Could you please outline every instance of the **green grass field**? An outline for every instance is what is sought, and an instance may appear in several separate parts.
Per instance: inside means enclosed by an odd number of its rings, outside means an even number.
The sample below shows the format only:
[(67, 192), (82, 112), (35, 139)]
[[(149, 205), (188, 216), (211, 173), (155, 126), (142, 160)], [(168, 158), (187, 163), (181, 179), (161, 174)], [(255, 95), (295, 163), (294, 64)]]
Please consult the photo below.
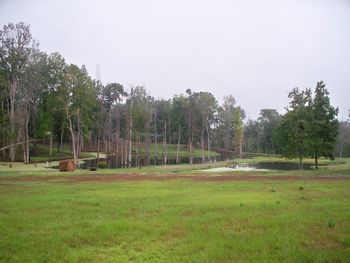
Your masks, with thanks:
[[(128, 181), (115, 180), (107, 182), (103, 181), (83, 182), (66, 180), (75, 177), (90, 177), (94, 173), (85, 171), (61, 174), (39, 166), (15, 164), (14, 168), (0, 165), (0, 262), (7, 262), (350, 262), (350, 179), (350, 160), (343, 160), (335, 163), (323, 161), (327, 165), (316, 171), (283, 171), (253, 172), (254, 175), (273, 176), (277, 179), (214, 181), (185, 179), (186, 175), (202, 177), (201, 170), (211, 165), (189, 165), (150, 167), (139, 169), (98, 170), (106, 177), (116, 174), (129, 176), (136, 175), (145, 176), (146, 180)], [(171, 180), (147, 180), (147, 175), (154, 175), (158, 177), (182, 175), (184, 177)], [(234, 173), (208, 174), (218, 178), (231, 175), (248, 176), (253, 173)], [(282, 179), (287, 176), (301, 176), (299, 180)], [(211, 166), (221, 166), (226, 163), (216, 163)], [(321, 178), (308, 179), (317, 176)]]

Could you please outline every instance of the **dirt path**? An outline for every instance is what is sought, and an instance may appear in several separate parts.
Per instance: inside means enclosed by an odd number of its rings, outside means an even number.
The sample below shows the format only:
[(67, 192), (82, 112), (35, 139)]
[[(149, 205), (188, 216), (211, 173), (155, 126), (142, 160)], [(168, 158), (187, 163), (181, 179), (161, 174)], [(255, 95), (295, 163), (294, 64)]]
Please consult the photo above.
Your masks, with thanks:
[(116, 175), (96, 174), (89, 175), (57, 176), (34, 176), (12, 177), (1, 178), (1, 180), (23, 182), (37, 181), (40, 182), (70, 182), (74, 183), (85, 182), (101, 182), (130, 181), (144, 181), (148, 180), (155, 181), (164, 181), (178, 179), (185, 179), (195, 181), (219, 182), (234, 181), (289, 181), (306, 180), (327, 181), (350, 180), (350, 176), (301, 176), (281, 176), (275, 175), (271, 176), (261, 175), (246, 174), (224, 175), (205, 175), (201, 174), (195, 175), (174, 175), (170, 174), (160, 175), (153, 175), (149, 174), (145, 175), (135, 174), (120, 174)]

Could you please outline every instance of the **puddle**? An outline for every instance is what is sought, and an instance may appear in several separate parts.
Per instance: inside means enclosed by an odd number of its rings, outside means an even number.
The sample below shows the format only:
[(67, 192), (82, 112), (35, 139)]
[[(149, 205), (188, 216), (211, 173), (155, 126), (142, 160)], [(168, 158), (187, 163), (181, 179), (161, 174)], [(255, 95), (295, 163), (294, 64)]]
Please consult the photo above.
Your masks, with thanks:
[(253, 167), (246, 167), (240, 166), (237, 166), (233, 167), (220, 167), (214, 168), (203, 170), (200, 171), (207, 172), (224, 172), (241, 171), (269, 171), (269, 169), (261, 169)]
[(232, 166), (226, 167), (221, 167), (204, 170), (201, 171), (208, 172), (219, 172), (240, 171), (260, 171), (281, 170), (297, 170), (301, 169), (304, 170), (308, 170), (312, 169), (313, 164), (307, 163), (301, 163), (303, 164), (288, 162), (260, 162), (256, 163), (248, 163), (232, 164)]

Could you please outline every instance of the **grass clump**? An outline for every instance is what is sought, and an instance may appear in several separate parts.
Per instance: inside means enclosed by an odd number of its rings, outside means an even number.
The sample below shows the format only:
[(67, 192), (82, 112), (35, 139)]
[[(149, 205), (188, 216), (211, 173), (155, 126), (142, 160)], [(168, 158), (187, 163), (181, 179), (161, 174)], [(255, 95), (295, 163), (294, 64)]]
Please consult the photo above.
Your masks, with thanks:
[(329, 219), (328, 222), (327, 226), (328, 224), (328, 228), (334, 228), (336, 226), (336, 222), (332, 219)]

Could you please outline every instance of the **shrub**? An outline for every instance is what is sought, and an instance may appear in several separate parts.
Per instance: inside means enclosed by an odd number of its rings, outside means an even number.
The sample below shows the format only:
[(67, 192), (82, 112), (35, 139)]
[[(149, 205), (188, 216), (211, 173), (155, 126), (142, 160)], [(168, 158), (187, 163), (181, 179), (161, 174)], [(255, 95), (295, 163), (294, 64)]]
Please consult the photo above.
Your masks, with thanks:
[(107, 162), (105, 161), (101, 161), (100, 163), (99, 161), (98, 168), (104, 169), (105, 168), (107, 168)]
[(328, 221), (328, 227), (330, 228), (334, 228), (336, 224), (336, 222), (334, 220), (330, 219)]

